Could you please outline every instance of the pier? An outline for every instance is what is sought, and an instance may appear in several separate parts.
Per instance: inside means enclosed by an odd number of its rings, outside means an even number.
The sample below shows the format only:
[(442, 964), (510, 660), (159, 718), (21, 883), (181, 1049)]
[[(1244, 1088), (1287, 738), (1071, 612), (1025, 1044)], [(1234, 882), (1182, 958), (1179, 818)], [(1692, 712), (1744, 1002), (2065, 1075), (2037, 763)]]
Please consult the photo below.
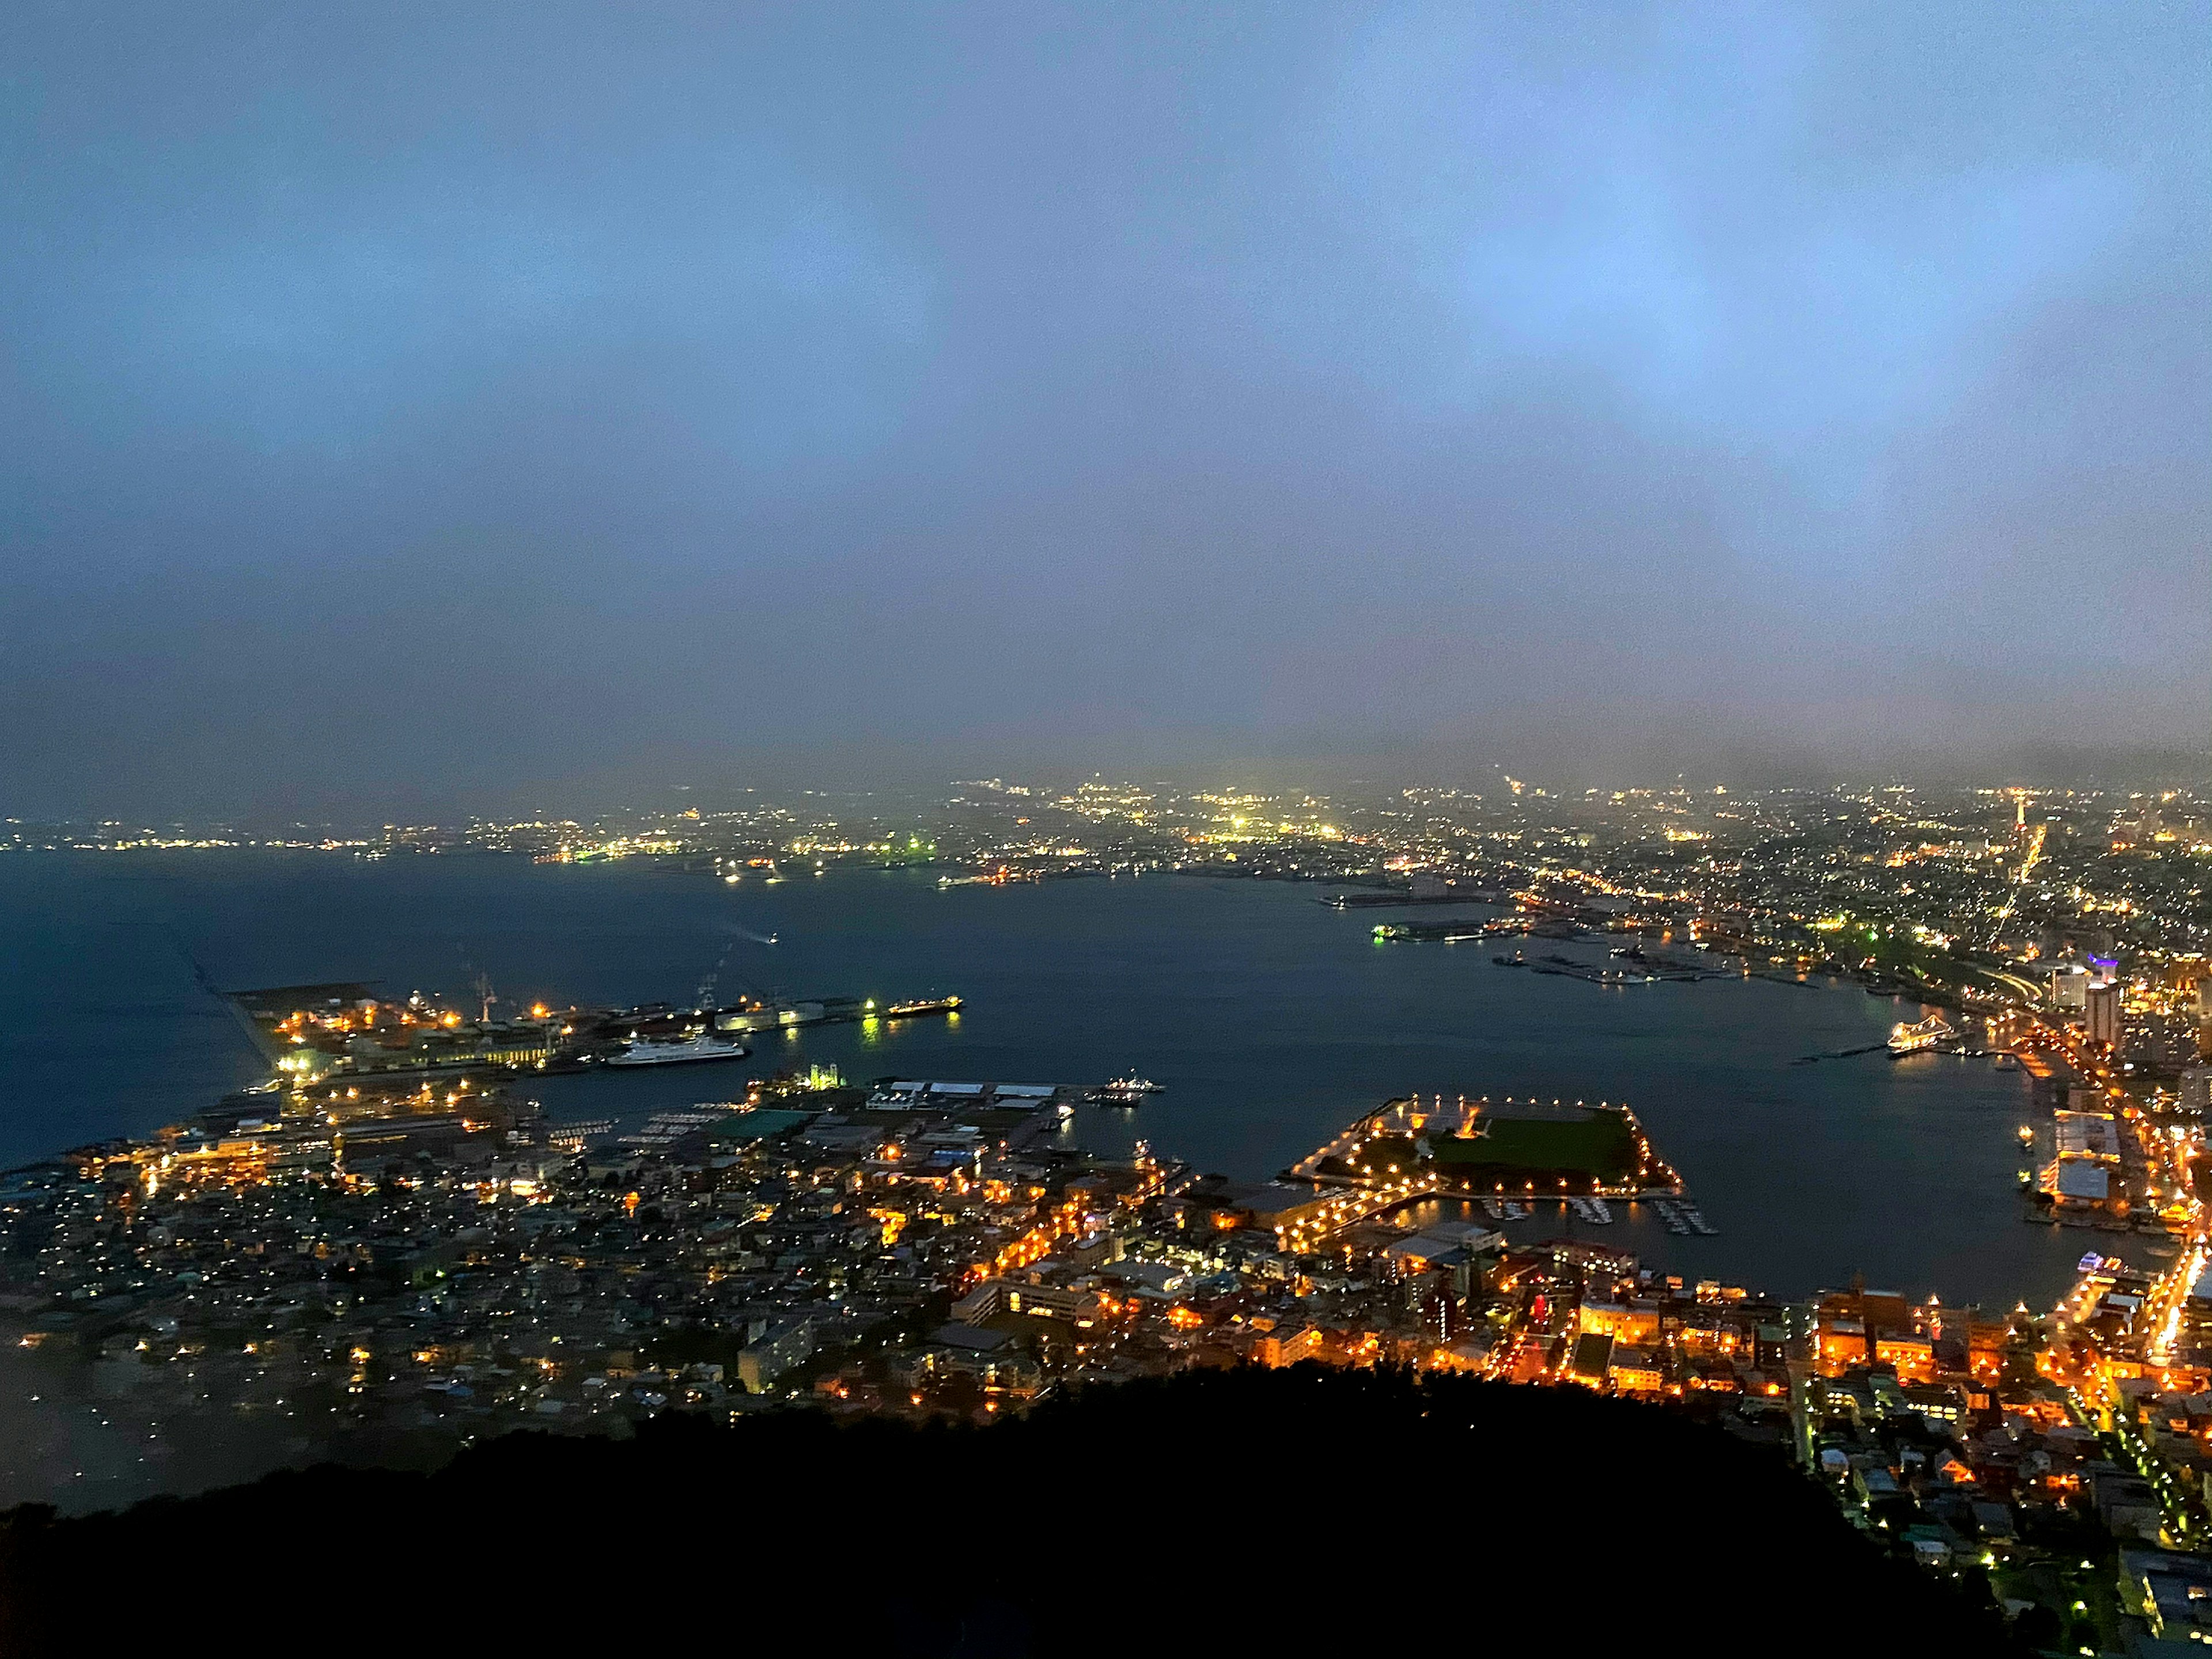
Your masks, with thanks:
[(850, 996), (710, 1002), (712, 975), (692, 1006), (658, 1002), (624, 1008), (527, 1006), (496, 995), (481, 975), (466, 1003), (415, 993), (404, 1000), (382, 994), (371, 982), (341, 981), (216, 993), (279, 1078), (296, 1087), (331, 1079), (449, 1078), (471, 1073), (520, 1074), (621, 1068), (678, 1059), (742, 1060), (750, 1036), (836, 1024), (890, 1024), (928, 1018), (957, 1021), (964, 1005), (957, 994), (888, 1001)]

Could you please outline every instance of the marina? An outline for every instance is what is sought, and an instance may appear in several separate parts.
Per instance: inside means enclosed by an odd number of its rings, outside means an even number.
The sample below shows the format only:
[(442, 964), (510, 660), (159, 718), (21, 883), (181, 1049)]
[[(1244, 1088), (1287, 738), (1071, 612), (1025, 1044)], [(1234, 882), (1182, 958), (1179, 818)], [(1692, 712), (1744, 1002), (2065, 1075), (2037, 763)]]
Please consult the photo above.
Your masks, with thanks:
[(1709, 1224), (1696, 1205), (1686, 1199), (1660, 1196), (1649, 1200), (1654, 1210), (1661, 1218), (1669, 1233), (1678, 1237), (1692, 1236), (1709, 1237), (1717, 1236), (1717, 1231)]

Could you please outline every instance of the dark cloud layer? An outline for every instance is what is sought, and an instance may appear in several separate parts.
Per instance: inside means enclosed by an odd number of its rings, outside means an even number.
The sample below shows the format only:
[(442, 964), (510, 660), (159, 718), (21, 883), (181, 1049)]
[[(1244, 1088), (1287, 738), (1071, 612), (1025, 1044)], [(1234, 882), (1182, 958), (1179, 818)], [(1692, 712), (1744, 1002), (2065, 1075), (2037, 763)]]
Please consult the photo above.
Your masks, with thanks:
[(9, 568), (0, 661), (7, 811), (197, 810), (473, 798), (758, 775), (1312, 758), (1448, 768), (1506, 757), (1632, 775), (1680, 765), (1881, 766), (2063, 749), (2201, 748), (2207, 735), (2212, 445), (2208, 7), (531, 7), (17, 6), (4, 19), (0, 519)]

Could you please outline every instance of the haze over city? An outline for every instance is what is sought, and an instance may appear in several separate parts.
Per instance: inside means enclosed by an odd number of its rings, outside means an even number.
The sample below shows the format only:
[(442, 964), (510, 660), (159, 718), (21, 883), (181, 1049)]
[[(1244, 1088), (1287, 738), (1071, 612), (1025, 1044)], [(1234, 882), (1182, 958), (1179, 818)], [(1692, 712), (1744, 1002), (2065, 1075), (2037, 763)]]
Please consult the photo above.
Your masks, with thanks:
[(2207, 96), (2202, 6), (1914, 8), (624, 8), (18, 6), (7, 19), (4, 495), (11, 595), (0, 630), (7, 811), (34, 814), (343, 810), (814, 779), (935, 779), (1009, 766), (1205, 770), (1235, 763), (1454, 777), (1504, 762), (1601, 781), (2113, 768), (2205, 747), (2212, 377), (2208, 377)]
[(487, 1626), (548, 1655), (684, 1640), (701, 1599), (744, 1650), (954, 1659), (1533, 1649), (1673, 1651), (1690, 1632), (1787, 1654), (2182, 1656), (2212, 1641), (2212, 4), (836, 0), (21, 2), (0, 19), (0, 1655), (80, 1656), (116, 1631), (230, 1647), (374, 1607), (359, 1647), (441, 1653)]

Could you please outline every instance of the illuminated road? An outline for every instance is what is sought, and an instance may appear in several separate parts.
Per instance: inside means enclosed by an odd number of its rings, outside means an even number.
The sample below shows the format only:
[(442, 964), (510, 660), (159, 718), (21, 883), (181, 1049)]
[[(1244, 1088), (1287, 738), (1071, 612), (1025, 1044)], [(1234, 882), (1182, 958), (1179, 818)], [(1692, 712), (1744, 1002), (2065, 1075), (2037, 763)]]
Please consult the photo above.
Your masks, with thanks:
[(2020, 995), (2025, 1002), (2032, 1006), (2041, 998), (2041, 991), (2033, 983), (2018, 975), (2000, 970), (1984, 968), (1978, 970), (1989, 977), (2002, 984)]
[(1307, 1220), (1277, 1224), (1278, 1245), (1294, 1255), (1319, 1253), (1332, 1237), (1387, 1211), (1441, 1191), (1443, 1183), (1433, 1175), (1425, 1174), (1389, 1182), (1346, 1188), (1322, 1211)]
[(2032, 830), (2027, 854), (2015, 879), (2012, 893), (1996, 915), (1991, 934), (1992, 942), (2014, 914), (2020, 894), (2024, 890), (2033, 871), (2040, 858), (2047, 830), (2045, 824), (2038, 824)]

